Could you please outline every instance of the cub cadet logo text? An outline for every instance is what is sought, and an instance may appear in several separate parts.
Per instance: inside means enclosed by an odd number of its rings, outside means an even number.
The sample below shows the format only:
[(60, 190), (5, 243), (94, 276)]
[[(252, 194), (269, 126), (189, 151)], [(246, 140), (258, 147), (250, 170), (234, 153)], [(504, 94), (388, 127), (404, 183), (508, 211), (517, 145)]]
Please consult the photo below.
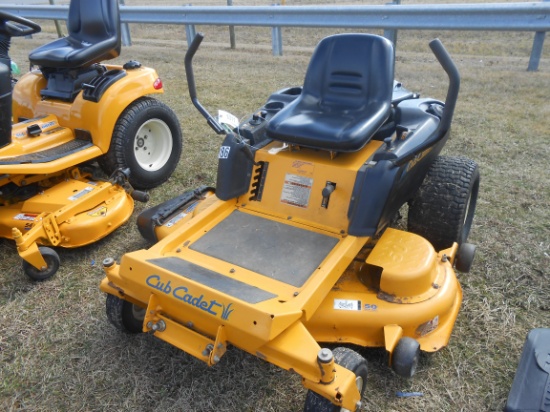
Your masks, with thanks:
[(195, 296), (190, 292), (188, 288), (184, 286), (180, 286), (173, 288), (170, 281), (167, 283), (162, 282), (160, 275), (151, 275), (146, 280), (147, 285), (168, 295), (171, 295), (177, 299), (217, 317), (218, 315), (222, 320), (227, 320), (233, 311), (231, 308), (232, 304), (226, 305), (222, 304), (215, 300), (211, 300), (209, 301), (204, 299), (204, 295)]

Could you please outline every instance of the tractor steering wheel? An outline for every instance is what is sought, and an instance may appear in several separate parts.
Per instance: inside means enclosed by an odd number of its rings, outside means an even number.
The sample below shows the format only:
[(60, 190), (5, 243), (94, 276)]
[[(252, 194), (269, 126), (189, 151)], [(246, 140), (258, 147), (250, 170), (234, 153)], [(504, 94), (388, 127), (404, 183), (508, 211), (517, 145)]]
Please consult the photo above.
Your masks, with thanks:
[(37, 24), (25, 18), (6, 12), (0, 11), (0, 36), (3, 35), (9, 37), (18, 37), (25, 36), (37, 33), (41, 31), (41, 27)]

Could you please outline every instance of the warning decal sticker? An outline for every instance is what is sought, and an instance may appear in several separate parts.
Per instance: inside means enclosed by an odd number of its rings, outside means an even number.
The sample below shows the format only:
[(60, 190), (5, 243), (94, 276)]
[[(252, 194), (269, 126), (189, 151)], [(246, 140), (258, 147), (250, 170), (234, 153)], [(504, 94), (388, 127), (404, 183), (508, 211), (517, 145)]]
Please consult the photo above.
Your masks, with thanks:
[(30, 221), (34, 221), (37, 216), (38, 216), (37, 214), (19, 213), (14, 218), (15, 220)]
[(437, 314), (434, 318), (429, 321), (422, 324), (417, 328), (416, 332), (417, 336), (424, 336), (436, 330), (439, 324), (439, 317)]
[(101, 217), (106, 216), (107, 212), (107, 208), (106, 206), (102, 206), (92, 211), (88, 212), (88, 215), (94, 217)]
[(288, 173), (287, 172), (285, 179), (281, 196), (281, 203), (283, 203), (302, 208), (307, 208), (308, 206), (313, 180), (312, 178), (305, 177)]
[(71, 201), (73, 201), (77, 200), (83, 196), (95, 189), (91, 187), (86, 187), (86, 188), (82, 190), (74, 195), (69, 197), (68, 199)]

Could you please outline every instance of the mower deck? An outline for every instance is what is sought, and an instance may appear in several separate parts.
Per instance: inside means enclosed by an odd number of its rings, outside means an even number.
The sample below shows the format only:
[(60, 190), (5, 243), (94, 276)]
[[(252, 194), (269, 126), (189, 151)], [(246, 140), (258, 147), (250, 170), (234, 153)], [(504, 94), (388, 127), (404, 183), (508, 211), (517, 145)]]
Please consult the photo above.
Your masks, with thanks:
[(46, 189), (28, 199), (5, 205), (0, 210), (0, 237), (15, 239), (21, 257), (36, 267), (47, 266), (38, 249), (38, 245), (55, 246), (70, 248), (83, 246), (94, 242), (110, 233), (129, 219), (133, 210), (133, 199), (123, 188), (110, 182), (93, 181), (87, 174), (80, 174), (79, 169), (72, 169), (71, 172), (63, 175), (52, 182), (52, 187)]
[[(434, 351), (446, 346), (460, 306), (462, 294), (449, 261), (442, 257), (445, 252), (452, 259), (457, 249), (436, 253), (428, 242), (410, 233), (389, 229), (372, 250), (364, 247), (370, 239), (332, 233), (293, 221), (264, 214), (219, 200), (149, 249), (125, 254), (120, 265), (106, 267), (107, 277), (101, 282), (101, 289), (141, 306), (147, 304), (144, 330), (211, 365), (218, 363), (229, 343), (287, 370), (296, 370), (304, 379), (304, 385), (339, 403), (338, 397), (347, 398), (355, 388), (348, 370), (337, 367), (337, 379), (329, 386), (323, 380), (316, 357), (321, 348), (318, 342), (347, 342), (387, 348), (390, 353), (402, 336), (416, 336), (424, 351)], [(381, 267), (381, 272), (372, 274), (365, 268), (365, 258), (368, 268)], [(371, 276), (379, 282), (375, 285), (367, 278)], [(403, 319), (397, 325), (395, 318)]]

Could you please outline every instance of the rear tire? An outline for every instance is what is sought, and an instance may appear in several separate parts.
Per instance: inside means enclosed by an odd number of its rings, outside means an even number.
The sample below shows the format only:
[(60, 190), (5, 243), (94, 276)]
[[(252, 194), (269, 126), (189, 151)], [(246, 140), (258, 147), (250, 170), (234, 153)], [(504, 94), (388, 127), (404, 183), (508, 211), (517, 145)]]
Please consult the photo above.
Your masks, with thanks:
[(165, 104), (155, 99), (148, 97), (143, 97), (131, 103), (123, 112), (118, 119), (114, 129), (109, 150), (99, 161), (101, 167), (109, 175), (119, 168), (130, 169), (129, 183), (136, 189), (147, 190), (156, 187), (166, 181), (174, 171), (179, 161), (182, 150), (182, 136), (179, 122), (174, 112)]
[(480, 176), (477, 164), (473, 161), (467, 158), (439, 156), (431, 166), (422, 184), (409, 205), (408, 220), (408, 230), (421, 236), (430, 241), (436, 250), (446, 249), (456, 242), (460, 245), (467, 240), (473, 221), (479, 188)]
[[(333, 350), (335, 361), (338, 365), (350, 370), (356, 374), (356, 384), (362, 398), (366, 389), (367, 376), (368, 372), (367, 365), (367, 361), (360, 355), (356, 352), (348, 348), (342, 347), (338, 347)], [(309, 389), (306, 396), (304, 408), (304, 412), (341, 412), (348, 410), (335, 405), (325, 398)]]
[(135, 334), (143, 332), (143, 323), (146, 309), (135, 305), (127, 301), (110, 294), (107, 294), (106, 303), (106, 311), (107, 317), (111, 324), (121, 331), (126, 333)]

